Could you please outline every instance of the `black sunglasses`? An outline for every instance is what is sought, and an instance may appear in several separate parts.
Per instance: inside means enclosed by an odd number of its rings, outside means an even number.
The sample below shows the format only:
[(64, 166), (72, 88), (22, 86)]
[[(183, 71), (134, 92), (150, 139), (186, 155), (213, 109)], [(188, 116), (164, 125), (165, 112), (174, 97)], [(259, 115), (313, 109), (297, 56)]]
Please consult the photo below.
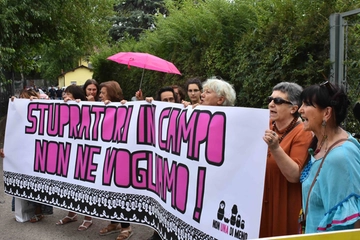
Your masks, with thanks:
[(339, 92), (331, 82), (327, 81), (326, 81), (318, 85), (321, 87), (325, 87), (329, 95), (330, 99), (330, 106), (335, 106), (339, 105), (339, 101), (337, 95), (338, 97)]
[(293, 105), (293, 103), (289, 101), (283, 99), (279, 97), (276, 97), (274, 98), (270, 96), (268, 98), (268, 103), (272, 102), (270, 101), (275, 101), (273, 102), (277, 105), (280, 105), (285, 103)]
[(331, 83), (328, 81), (326, 81), (318, 85), (321, 87), (326, 87), (327, 90), (330, 95), (336, 94), (335, 93), (336, 91), (335, 90)]

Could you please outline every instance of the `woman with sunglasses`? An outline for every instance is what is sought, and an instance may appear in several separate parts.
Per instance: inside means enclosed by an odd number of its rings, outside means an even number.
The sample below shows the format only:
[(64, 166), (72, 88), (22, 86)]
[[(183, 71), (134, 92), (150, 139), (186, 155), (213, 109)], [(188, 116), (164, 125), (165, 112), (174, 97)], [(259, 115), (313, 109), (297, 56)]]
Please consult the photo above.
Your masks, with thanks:
[(301, 97), (303, 103), (299, 111), (304, 121), (304, 130), (315, 133), (309, 149), (309, 155), (305, 166), (302, 171), (300, 176), (295, 171), (296, 167), (290, 162), (284, 162), (283, 164), (287, 171), (294, 179), (299, 178), (302, 185), (302, 202), (304, 213), (304, 219), (306, 220), (305, 233), (314, 233), (319, 232), (360, 228), (360, 144), (347, 132), (341, 128), (340, 124), (346, 117), (347, 113), (347, 109), (350, 103), (344, 91), (329, 82), (318, 85), (314, 85), (307, 88), (302, 92)]
[[(298, 110), (301, 104), (300, 95), (302, 91), (302, 87), (295, 83), (285, 82), (281, 82), (274, 87), (271, 96), (268, 97), (268, 107), (270, 111), (270, 129), (265, 131), (264, 141), (269, 145), (267, 160), (262, 212), (260, 231), (260, 237), (266, 237), (295, 234), (298, 234), (298, 221), (299, 209), (301, 209), (301, 186), (299, 182), (299, 176), (293, 178), (293, 173), (288, 173), (286, 168), (282, 166), (281, 162), (292, 162), (296, 167), (292, 170), (298, 174), (306, 161), (307, 152), (312, 136), (311, 132), (305, 132), (303, 128), (303, 124), (299, 116)], [(277, 145), (274, 148), (272, 144)]]

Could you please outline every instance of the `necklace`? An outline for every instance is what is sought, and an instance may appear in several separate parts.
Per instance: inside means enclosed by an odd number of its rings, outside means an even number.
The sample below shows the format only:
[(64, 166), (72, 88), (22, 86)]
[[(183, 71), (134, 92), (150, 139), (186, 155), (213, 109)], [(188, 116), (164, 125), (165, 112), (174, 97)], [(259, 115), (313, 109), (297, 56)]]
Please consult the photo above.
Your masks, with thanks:
[(279, 134), (283, 134), (282, 135), (279, 139), (279, 145), (281, 142), (290, 131), (297, 126), (300, 122), (299, 122), (297, 117), (294, 117), (294, 118), (288, 126), (283, 132), (279, 131), (274, 120), (273, 125), (273, 129), (271, 129)]
[[(321, 142), (319, 146), (315, 151), (313, 155), (314, 156), (320, 152), (322, 147), (325, 142), (327, 138), (327, 135), (323, 135)], [(327, 148), (327, 146), (325, 150), (326, 152)]]

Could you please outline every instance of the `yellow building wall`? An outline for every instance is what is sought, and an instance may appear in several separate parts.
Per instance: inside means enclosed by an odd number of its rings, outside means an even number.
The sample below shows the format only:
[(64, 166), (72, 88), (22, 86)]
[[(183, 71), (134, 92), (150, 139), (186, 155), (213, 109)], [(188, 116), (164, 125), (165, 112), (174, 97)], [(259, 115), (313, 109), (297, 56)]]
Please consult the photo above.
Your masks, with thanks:
[(65, 76), (60, 76), (58, 79), (58, 87), (59, 87), (61, 88), (65, 86)]
[(79, 66), (82, 66), (80, 65), (84, 66), (89, 67), (89, 62), (84, 58), (80, 58), (79, 62), (78, 63)]
[(84, 84), (86, 80), (91, 79), (93, 75), (93, 71), (89, 70), (90, 69), (80, 67), (80, 68), (75, 69), (74, 71), (70, 71), (66, 73), (58, 78), (59, 86), (60, 87), (68, 86), (72, 84), (81, 85), (83, 85)]

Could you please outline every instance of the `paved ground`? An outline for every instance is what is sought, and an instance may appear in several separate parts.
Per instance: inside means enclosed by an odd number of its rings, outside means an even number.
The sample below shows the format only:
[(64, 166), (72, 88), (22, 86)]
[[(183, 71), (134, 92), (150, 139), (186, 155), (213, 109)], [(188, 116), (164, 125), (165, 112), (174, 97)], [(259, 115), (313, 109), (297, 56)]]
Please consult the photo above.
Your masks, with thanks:
[[(73, 239), (80, 240), (84, 239), (115, 240), (118, 235), (114, 234), (105, 236), (99, 236), (98, 231), (103, 227), (107, 225), (108, 221), (97, 219), (93, 219), (93, 225), (87, 230), (82, 232), (77, 230), (77, 227), (81, 224), (83, 217), (78, 214), (78, 220), (79, 221), (60, 226), (56, 225), (55, 223), (66, 215), (66, 211), (60, 209), (54, 208), (54, 213), (51, 215), (47, 215), (40, 222), (34, 223), (27, 222), (23, 223), (16, 222), (14, 216), (14, 212), (11, 211), (11, 196), (4, 194), (3, 177), (3, 171), (2, 160), (0, 157), (0, 202), (5, 200), (5, 202), (0, 204), (0, 240), (16, 240), (20, 239), (33, 240), (60, 240)], [(131, 240), (145, 240), (151, 236), (153, 231), (151, 228), (142, 225), (132, 224), (134, 234), (131, 238)]]

